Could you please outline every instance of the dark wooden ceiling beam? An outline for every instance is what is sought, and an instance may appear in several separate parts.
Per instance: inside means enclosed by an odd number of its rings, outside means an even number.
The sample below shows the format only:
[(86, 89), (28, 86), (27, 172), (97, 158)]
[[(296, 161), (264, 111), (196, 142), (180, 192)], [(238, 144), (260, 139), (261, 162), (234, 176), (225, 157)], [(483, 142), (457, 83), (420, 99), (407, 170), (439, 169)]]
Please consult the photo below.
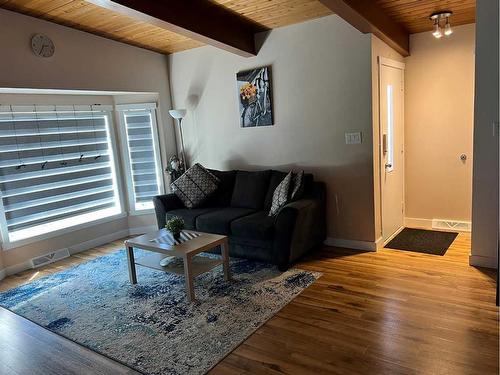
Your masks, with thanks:
[(88, 2), (154, 25), (187, 37), (245, 57), (255, 56), (257, 52), (254, 36), (258, 32), (267, 30), (266, 28), (214, 3), (207, 0), (95, 0), (87, 0)]
[(409, 34), (407, 30), (388, 16), (376, 3), (374, 0), (319, 0), (326, 6), (360, 31), (364, 33), (372, 33), (378, 37), (404, 56), (409, 56)]

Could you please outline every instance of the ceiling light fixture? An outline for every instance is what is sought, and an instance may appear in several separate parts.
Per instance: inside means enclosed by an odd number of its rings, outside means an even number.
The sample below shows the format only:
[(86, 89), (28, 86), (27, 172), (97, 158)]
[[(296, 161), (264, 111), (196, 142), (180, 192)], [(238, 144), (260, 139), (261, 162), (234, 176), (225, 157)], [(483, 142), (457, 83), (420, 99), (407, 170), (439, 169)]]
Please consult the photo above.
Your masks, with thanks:
[(438, 39), (442, 37), (442, 34), (441, 29), (439, 24), (439, 20), (436, 18), (434, 21), (434, 26), (432, 35), (436, 38)]
[(441, 20), (445, 20), (444, 33), (445, 36), (450, 36), (453, 32), (449, 19), (452, 14), (451, 11), (442, 11), (431, 14), (429, 18), (434, 22), (432, 35), (437, 39), (441, 38), (443, 36), (443, 32), (441, 26)]
[(444, 34), (447, 36), (451, 35), (453, 32), (452, 28), (451, 27), (449, 20), (449, 17), (446, 17), (446, 21)]

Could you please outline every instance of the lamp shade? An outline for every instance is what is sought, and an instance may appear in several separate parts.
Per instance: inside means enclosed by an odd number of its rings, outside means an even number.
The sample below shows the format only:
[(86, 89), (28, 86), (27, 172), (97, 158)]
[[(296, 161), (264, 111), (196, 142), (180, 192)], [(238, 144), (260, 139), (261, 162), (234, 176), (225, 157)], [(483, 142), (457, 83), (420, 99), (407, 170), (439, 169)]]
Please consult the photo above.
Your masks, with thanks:
[(187, 112), (187, 110), (185, 109), (172, 109), (174, 110), (169, 110), (169, 114), (174, 118), (177, 119), (181, 119), (185, 117)]

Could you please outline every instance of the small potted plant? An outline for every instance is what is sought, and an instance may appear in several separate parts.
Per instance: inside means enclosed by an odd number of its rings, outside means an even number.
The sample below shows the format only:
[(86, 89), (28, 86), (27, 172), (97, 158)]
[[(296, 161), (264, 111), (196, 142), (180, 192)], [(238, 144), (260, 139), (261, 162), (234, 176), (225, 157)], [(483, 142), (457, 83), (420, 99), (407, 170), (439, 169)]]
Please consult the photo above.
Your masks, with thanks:
[(184, 229), (185, 224), (183, 219), (181, 218), (176, 216), (166, 221), (166, 223), (165, 228), (172, 233), (174, 239), (179, 240), (181, 231)]

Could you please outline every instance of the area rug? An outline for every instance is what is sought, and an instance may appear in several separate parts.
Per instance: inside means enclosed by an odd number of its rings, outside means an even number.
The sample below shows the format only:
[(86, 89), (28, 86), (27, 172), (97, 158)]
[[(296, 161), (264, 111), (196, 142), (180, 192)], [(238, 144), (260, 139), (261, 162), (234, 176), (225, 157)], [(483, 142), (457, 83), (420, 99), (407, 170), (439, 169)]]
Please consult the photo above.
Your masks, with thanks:
[(456, 232), (451, 232), (427, 230), (407, 228), (404, 229), (384, 247), (386, 248), (410, 251), (443, 256), (458, 235)]
[(191, 304), (187, 302), (183, 277), (172, 275), (137, 266), (138, 285), (129, 284), (125, 250), (116, 252), (52, 275), (43, 278), (0, 294), (0, 305), (50, 330), (145, 374), (203, 374), (214, 366), (258, 328), (318, 278), (322, 274), (295, 269), (282, 273), (275, 267), (264, 263), (238, 259), (231, 259), (232, 281), (224, 281), (221, 265), (196, 278), (195, 287), (197, 301)]

